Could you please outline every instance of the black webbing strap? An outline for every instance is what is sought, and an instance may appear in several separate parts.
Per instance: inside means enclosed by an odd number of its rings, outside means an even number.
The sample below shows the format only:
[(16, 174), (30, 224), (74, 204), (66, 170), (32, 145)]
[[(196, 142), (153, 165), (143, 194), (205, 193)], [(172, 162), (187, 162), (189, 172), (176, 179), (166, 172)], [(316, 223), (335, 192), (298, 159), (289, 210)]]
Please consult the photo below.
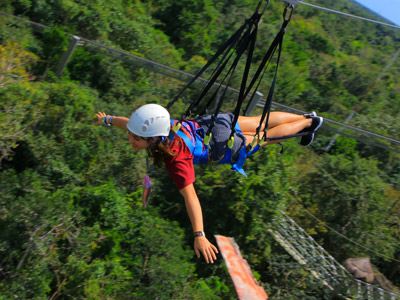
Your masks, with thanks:
[[(207, 84), (203, 89), (196, 100), (192, 102), (182, 118), (184, 118), (192, 113), (200, 103), (208, 92), (212, 88), (216, 81), (224, 70), (230, 60), (232, 56), (232, 55), (229, 55), (226, 59), (215, 72), (207, 83)], [(243, 40), (247, 36), (246, 32), (243, 37), (237, 41), (235, 47), (237, 53), (241, 47)], [(230, 49), (231, 53), (232, 54), (235, 52), (233, 49)]]
[[(224, 77), (220, 82), (217, 89), (215, 90), (213, 94), (210, 98), (206, 105), (200, 113), (200, 115), (206, 114), (207, 106), (208, 108), (215, 99), (217, 101), (216, 106), (215, 112), (212, 116), (211, 123), (209, 127), (209, 129), (207, 133), (211, 132), (212, 129), (214, 125), (214, 120), (220, 110), (221, 107), (227, 90), (228, 90), (231, 80), (236, 68), (238, 59), (241, 55), (240, 50), (239, 52), (240, 47), (237, 47), (236, 52), (236, 57), (233, 64), (232, 64), (230, 68), (226, 73)], [(222, 85), (225, 85), (222, 94), (220, 94), (217, 100), (217, 97), (220, 92)], [(225, 79), (229, 76), (229, 80), (225, 83)]]
[[(253, 92), (249, 99), (246, 107), (243, 111), (243, 113), (247, 112), (248, 111), (252, 101), (256, 94), (263, 78), (265, 74), (265, 73), (268, 68), (270, 61), (269, 61), (263, 71), (261, 75), (258, 79), (258, 83), (257, 84), (253, 90)], [(249, 89), (247, 93), (246, 92), (246, 97), (250, 91)], [(275, 51), (271, 54), (274, 55)]]
[[(265, 118), (265, 124), (263, 138), (265, 140), (267, 140), (267, 132), (271, 106), (274, 93), (281, 55), (283, 40), (286, 28), (290, 20), (293, 10), (293, 6), (287, 5), (284, 10), (283, 17), (284, 20), (281, 26), (281, 28), (268, 50), (264, 57), (262, 62), (254, 77), (255, 77), (261, 73), (262, 69), (271, 59), (277, 48), (278, 48), (278, 56), (277, 60), (273, 79), (271, 84), (266, 102), (264, 106), (262, 115), (260, 121), (259, 125), (256, 130), (255, 138), (259, 139), (259, 134), (263, 123)], [(253, 80), (249, 86), (248, 93), (256, 81)], [(290, 8), (290, 11), (288, 15), (288, 8)], [(258, 87), (260, 81), (257, 86)]]
[[(200, 115), (204, 115), (207, 111), (207, 108), (210, 107), (211, 103), (216, 100), (217, 101), (216, 106), (216, 115), (222, 105), (224, 97), (229, 86), (234, 71), (232, 71), (232, 65), (230, 69), (225, 75), (225, 76), (220, 82), (217, 89), (215, 90), (213, 94), (210, 98), (206, 105), (200, 113)], [(222, 93), (219, 97), (218, 97), (218, 95), (223, 84), (225, 86)], [(225, 80), (229, 75), (229, 79), (225, 84)], [(218, 100), (217, 97), (219, 98)]]
[(218, 78), (220, 75), (224, 70), (230, 59), (232, 55), (229, 55), (225, 60), (219, 67), (207, 83), (207, 84), (203, 89), (195, 101), (192, 101), (185, 113), (182, 117), (182, 119), (184, 119), (189, 115), (191, 115), (192, 111), (196, 108), (204, 97), (215, 83)]
[[(237, 39), (236, 50), (237, 55), (233, 64), (233, 67), (230, 68), (230, 70), (235, 69), (241, 57), (244, 52), (248, 47), (249, 43), (253, 37), (251, 33), (252, 33), (252, 29), (254, 25), (258, 23), (260, 19), (260, 15), (257, 10), (252, 16), (252, 17), (246, 21), (247, 25), (247, 29), (243, 35)], [(229, 59), (226, 60), (214, 74), (208, 82), (196, 100), (192, 102), (182, 117), (182, 119), (191, 114), (195, 109), (214, 84), (218, 78), (225, 68), (229, 60), (231, 56), (229, 56)]]
[[(270, 61), (272, 57), (275, 52), (277, 46), (282, 35), (282, 32), (280, 31), (275, 38), (269, 48), (253, 78), (253, 81), (249, 84), (248, 93), (256, 81), (258, 76), (260, 75), (263, 70), (266, 64)], [(259, 133), (263, 123), (271, 104), (267, 100), (264, 106), (262, 114), (260, 121), (260, 123), (256, 130), (256, 136), (259, 136)], [(268, 95), (268, 99), (272, 99), (271, 89), (272, 90), (273, 89), (273, 85), (274, 81), (273, 80)]]
[[(279, 68), (279, 64), (281, 56), (282, 45), (283, 39), (284, 34), (282, 34), (279, 40), (278, 47), (278, 56), (275, 69), (274, 75), (269, 91), (267, 99), (265, 104), (264, 111), (267, 110), (267, 113), (264, 128), (263, 139), (266, 140), (269, 121), (271, 109), (272, 101), (275, 89), (277, 77), (278, 70)], [(257, 129), (256, 135), (259, 136), (259, 131), (261, 127), (260, 125)], [(260, 119), (260, 123), (261, 125), (262, 124), (263, 118)], [(262, 115), (265, 116), (265, 113)]]
[(193, 84), (193, 82), (197, 80), (209, 67), (224, 51), (231, 49), (238, 39), (242, 34), (244, 30), (248, 25), (249, 20), (246, 20), (244, 24), (227, 40), (224, 42), (216, 52), (208, 61), (196, 74), (193, 78), (186, 83), (186, 84), (174, 98), (167, 104), (166, 108), (169, 109), (181, 96), (187, 88)]
[(258, 82), (255, 88), (248, 104), (249, 106), (251, 100), (254, 96), (257, 91), (263, 77), (265, 73), (268, 68), (270, 62), (275, 53), (281, 35), (281, 31), (278, 32), (263, 58), (262, 61), (254, 75), (246, 91), (245, 95), (247, 98), (247, 96), (253, 87), (257, 80), (258, 80)]
[(249, 73), (251, 66), (258, 31), (258, 25), (261, 15), (258, 15), (258, 18), (254, 24), (254, 28), (251, 34), (250, 38), (246, 63), (244, 71), (242, 78), (238, 99), (234, 112), (234, 117), (232, 121), (231, 128), (231, 137), (234, 135), (235, 129), (236, 124), (239, 117), (240, 111), (241, 108), (246, 98), (245, 91), (246, 93), (246, 87)]
[[(224, 53), (222, 60), (220, 60), (217, 66), (212, 73), (211, 77), (215, 77), (213, 75), (218, 72), (220, 74), (219, 70), (223, 63), (222, 62), (236, 44), (237, 41), (241, 39), (241, 36), (246, 27), (254, 23), (255, 16), (262, 15), (266, 8), (269, 3), (269, 0), (259, 0), (258, 4), (255, 11), (251, 17), (245, 21), (243, 25), (226, 41), (222, 44), (213, 56), (209, 60), (196, 74), (192, 79), (187, 82), (187, 83), (180, 91), (167, 105), (167, 109), (171, 108), (174, 103), (181, 97), (185, 90), (189, 87), (209, 68), (211, 64), (215, 62), (220, 55)], [(199, 103), (203, 99), (199, 97), (197, 100), (191, 103), (191, 108), (187, 110), (187, 112), (192, 111)], [(261, 15), (259, 12), (263, 2), (265, 2)], [(208, 84), (205, 88), (207, 90), (203, 97), (207, 92), (210, 88)]]
[[(223, 65), (225, 61), (229, 61), (235, 52), (233, 49), (237, 49), (237, 47), (243, 37), (241, 37), (228, 49), (227, 49), (220, 60), (219, 60), (217, 65), (214, 69), (209, 78), (212, 78), (217, 71)], [(217, 93), (214, 93), (214, 94), (209, 100), (205, 106), (203, 111), (199, 113), (200, 115), (204, 114), (206, 109), (210, 106), (214, 99)], [(208, 81), (207, 81), (203, 88), (204, 90)], [(220, 84), (217, 90), (223, 85), (221, 84)], [(222, 81), (223, 83), (226, 78), (226, 75), (225, 77)]]
[[(258, 26), (257, 26), (259, 19), (259, 14), (258, 17), (254, 20), (254, 24), (255, 28), (249, 27), (243, 39), (241, 41), (239, 46), (238, 44), (237, 54), (235, 59), (229, 70), (225, 76), (224, 81), (229, 74), (229, 79), (225, 86), (225, 88), (221, 97), (218, 101), (217, 106), (213, 115), (212, 116), (210, 125), (207, 132), (207, 136), (210, 133), (215, 123), (215, 119), (217, 116), (223, 103), (223, 100), (228, 87), (240, 59), (249, 46), (250, 44), (250, 50), (248, 56), (248, 63), (246, 63), (246, 67), (250, 68), (249, 64), (251, 63), (252, 54), (254, 49), (255, 40), (257, 35), (257, 30)], [(217, 91), (215, 91), (213, 97), (217, 95), (218, 91), (221, 86), (222, 82), (219, 86)], [(248, 72), (245, 71), (245, 76), (247, 76)], [(240, 105), (239, 108), (240, 111)]]
[[(207, 113), (208, 113), (208, 109), (214, 101), (217, 101), (215, 105), (217, 106), (215, 107), (219, 107), (219, 103), (223, 102), (222, 99), (224, 99), (225, 93), (225, 92), (227, 89), (231, 79), (231, 76), (229, 76), (229, 78), (227, 82), (225, 83), (226, 78), (229, 74), (229, 71), (228, 71), (224, 78), (220, 82), (217, 89), (216, 88), (214, 92), (212, 95), (205, 106), (203, 107), (202, 111), (200, 111), (199, 115), (203, 115)], [(225, 87), (222, 94), (220, 94), (220, 90), (223, 84)]]

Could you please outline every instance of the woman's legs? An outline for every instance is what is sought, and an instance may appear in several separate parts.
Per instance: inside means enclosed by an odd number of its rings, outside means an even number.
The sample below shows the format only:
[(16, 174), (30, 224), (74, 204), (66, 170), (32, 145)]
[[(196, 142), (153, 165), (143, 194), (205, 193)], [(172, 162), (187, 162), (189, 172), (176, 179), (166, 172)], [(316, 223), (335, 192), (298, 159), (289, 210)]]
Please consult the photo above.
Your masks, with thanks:
[[(268, 126), (267, 137), (277, 137), (290, 135), (295, 134), (302, 130), (311, 126), (312, 122), (312, 118), (306, 118), (302, 115), (295, 114), (283, 112), (271, 112), (269, 121)], [(249, 117), (239, 116), (238, 122), (241, 129), (246, 138), (247, 142), (251, 143), (255, 134), (260, 121), (261, 116)], [(279, 142), (278, 140), (276, 141), (270, 141), (267, 143), (271, 144)], [(262, 133), (264, 129), (264, 123), (259, 133), (263, 134)]]

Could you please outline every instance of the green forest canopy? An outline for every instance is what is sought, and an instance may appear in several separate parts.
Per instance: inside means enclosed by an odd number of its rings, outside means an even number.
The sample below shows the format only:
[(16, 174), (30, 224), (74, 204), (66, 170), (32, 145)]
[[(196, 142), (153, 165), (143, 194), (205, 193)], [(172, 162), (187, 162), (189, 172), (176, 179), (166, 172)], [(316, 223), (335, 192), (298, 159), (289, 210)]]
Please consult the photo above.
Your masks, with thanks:
[[(78, 46), (61, 79), (53, 75), (56, 66), (69, 41), (69, 34), (75, 34), (186, 71), (195, 72), (218, 46), (253, 10), (257, 1), (164, 0), (160, 1), (93, 1), (86, 3), (70, 0), (59, 2), (6, 0), (0, 6), (2, 11), (50, 26), (41, 33), (34, 32), (20, 20), (1, 16), (0, 22), (0, 159), (1, 163), (0, 198), (0, 299), (21, 298), (156, 299), (234, 299), (235, 294), (221, 258), (216, 265), (208, 266), (194, 259), (189, 223), (181, 197), (162, 170), (158, 169), (150, 207), (145, 210), (141, 204), (141, 183), (145, 170), (144, 155), (132, 152), (123, 133), (94, 126), (93, 115), (98, 110), (128, 116), (134, 107), (151, 102), (166, 104), (182, 83), (111, 57), (105, 52), (85, 46)], [(380, 257), (379, 253), (398, 260), (400, 251), (400, 162), (398, 153), (340, 135), (329, 152), (323, 151), (333, 135), (323, 131), (311, 149), (300, 148), (295, 140), (285, 143), (285, 153), (279, 156), (279, 148), (272, 146), (247, 163), (248, 178), (244, 180), (225, 167), (198, 168), (196, 186), (203, 206), (207, 235), (217, 233), (235, 237), (249, 263), (271, 297), (278, 299), (320, 299), (328, 296), (323, 288), (273, 241), (267, 230), (280, 209), (285, 210), (332, 255), (341, 262), (348, 257), (367, 256), (395, 284), (399, 285), (400, 263)], [(399, 47), (399, 32), (379, 26), (328, 14), (299, 5), (287, 32), (275, 99), (282, 103), (306, 110), (316, 110), (324, 116), (341, 121), (352, 111), (356, 113), (350, 124), (399, 139), (400, 67), (398, 59), (385, 73), (381, 73)], [(279, 26), (283, 4), (272, 0), (260, 29), (259, 44), (268, 43)], [(369, 17), (370, 13), (352, 1), (324, 1), (324, 6)], [(375, 252), (367, 252), (328, 230), (328, 226)], [(304, 208), (321, 218), (321, 223), (309, 218)], [(270, 82), (266, 79), (259, 90), (266, 91)], [(173, 112), (178, 115), (184, 103)]]

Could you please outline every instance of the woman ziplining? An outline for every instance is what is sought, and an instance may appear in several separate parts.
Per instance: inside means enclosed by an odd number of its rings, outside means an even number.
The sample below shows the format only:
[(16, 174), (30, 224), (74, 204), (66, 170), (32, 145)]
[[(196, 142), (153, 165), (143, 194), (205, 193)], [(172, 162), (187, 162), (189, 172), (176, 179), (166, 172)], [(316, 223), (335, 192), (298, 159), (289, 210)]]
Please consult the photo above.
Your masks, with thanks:
[[(171, 120), (169, 112), (162, 106), (155, 104), (148, 104), (142, 106), (133, 112), (130, 118), (119, 116), (112, 116), (99, 111), (96, 116), (99, 124), (107, 126), (115, 126), (122, 129), (127, 130), (129, 143), (135, 151), (146, 150), (151, 158), (157, 163), (164, 163), (169, 174), (183, 197), (194, 235), (194, 249), (197, 257), (203, 256), (207, 263), (213, 263), (216, 259), (217, 248), (209, 242), (204, 233), (203, 219), (201, 206), (194, 187), (195, 178), (194, 163), (221, 162), (234, 166), (242, 158), (240, 153), (248, 152), (257, 131), (261, 116), (250, 117), (239, 116), (237, 125), (235, 127), (233, 147), (229, 150), (227, 145), (231, 134), (231, 127), (233, 119), (233, 114), (217, 114), (212, 131), (212, 137), (208, 146), (204, 145), (204, 133), (208, 131), (212, 120), (211, 116), (205, 115), (192, 120)], [(316, 132), (321, 126), (324, 118), (317, 116), (314, 112), (306, 115), (299, 115), (283, 112), (271, 112), (267, 130), (266, 141), (260, 144), (261, 146), (279, 142), (280, 137), (290, 136), (302, 132), (300, 144), (306, 146), (312, 143)], [(193, 144), (202, 145), (202, 152), (195, 151)], [(230, 152), (230, 161), (226, 159), (226, 152)], [(181, 124), (179, 130), (176, 124)]]
[[(291, 137), (301, 137), (300, 145), (306, 146), (312, 143), (316, 132), (322, 125), (323, 119), (314, 112), (303, 115), (270, 111), (276, 82), (284, 35), (293, 11), (293, 5), (287, 4), (283, 13), (283, 21), (279, 31), (266, 51), (252, 77), (250, 76), (259, 23), (269, 0), (261, 10), (264, 0), (260, 0), (254, 13), (228, 40), (224, 42), (216, 52), (201, 69), (168, 104), (167, 109), (157, 104), (146, 104), (134, 111), (130, 117), (108, 115), (102, 111), (96, 114), (99, 124), (118, 127), (128, 131), (128, 139), (134, 150), (146, 150), (148, 154), (157, 164), (164, 163), (169, 174), (183, 197), (194, 234), (194, 249), (197, 257), (203, 256), (207, 263), (213, 263), (216, 259), (217, 248), (209, 242), (204, 233), (202, 209), (194, 187), (195, 177), (194, 164), (203, 164), (214, 162), (231, 165), (232, 169), (246, 176), (243, 167), (247, 157), (251, 156), (264, 145), (277, 143)], [(275, 53), (277, 53), (276, 65), (262, 114), (254, 117), (241, 116), (240, 111), (247, 100), (247, 110)], [(168, 111), (189, 87), (213, 65), (215, 65), (208, 80), (199, 95), (189, 106), (180, 119), (171, 119)], [(221, 113), (220, 110), (237, 66), (244, 55), (245, 62), (234, 113)], [(214, 112), (210, 115), (205, 113), (214, 104)]]

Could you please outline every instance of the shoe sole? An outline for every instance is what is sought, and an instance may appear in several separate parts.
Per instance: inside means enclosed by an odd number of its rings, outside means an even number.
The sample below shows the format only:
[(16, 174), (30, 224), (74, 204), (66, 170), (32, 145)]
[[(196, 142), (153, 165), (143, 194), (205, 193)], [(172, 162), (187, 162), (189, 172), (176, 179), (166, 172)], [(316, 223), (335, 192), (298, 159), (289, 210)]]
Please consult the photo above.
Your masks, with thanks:
[(324, 120), (323, 117), (318, 117), (320, 116), (316, 117), (319, 118), (320, 122), (314, 130), (313, 132), (315, 133), (315, 132), (319, 130), (319, 129), (323, 124)]

